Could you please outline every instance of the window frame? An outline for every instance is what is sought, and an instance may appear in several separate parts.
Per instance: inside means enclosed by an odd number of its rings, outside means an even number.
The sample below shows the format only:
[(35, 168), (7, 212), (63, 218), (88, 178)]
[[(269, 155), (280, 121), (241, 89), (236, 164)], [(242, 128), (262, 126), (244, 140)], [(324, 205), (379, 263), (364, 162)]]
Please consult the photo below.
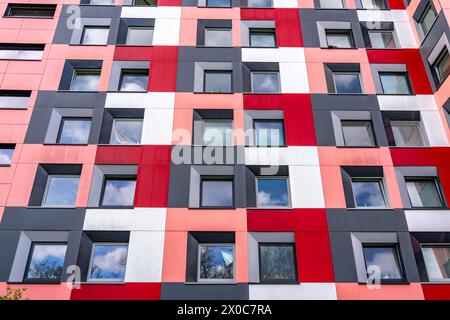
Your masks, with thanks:
[[(148, 92), (148, 89), (150, 77), (150, 70), (148, 69), (133, 69), (125, 68), (120, 70), (120, 73), (118, 87), (118, 92), (127, 93), (140, 92)], [(124, 75), (130, 75), (134, 76), (138, 75), (139, 76), (144, 76), (144, 74), (147, 78), (147, 88), (143, 90), (135, 91), (137, 90), (122, 90), (122, 87)]]
[(228, 0), (228, 5), (226, 6), (210, 6), (209, 3), (210, 0), (205, 0), (205, 6), (203, 7), (212, 8), (231, 8), (232, 6), (232, 0)]
[[(142, 145), (142, 135), (144, 128), (144, 119), (142, 118), (134, 118), (136, 117), (130, 118), (118, 117), (114, 117), (112, 120), (111, 126), (111, 130), (109, 138), (109, 141), (107, 145), (120, 146), (138, 146)], [(139, 119), (142, 124), (142, 128), (141, 129), (139, 142), (135, 144), (122, 144), (112, 143), (113, 133), (116, 127), (116, 123), (117, 121), (130, 122), (135, 121), (136, 123)]]
[[(198, 243), (197, 254), (197, 283), (216, 284), (232, 284), (236, 283), (237, 279), (236, 278), (236, 247), (235, 243)], [(201, 273), (201, 251), (202, 247), (215, 247), (218, 246), (231, 246), (233, 249), (233, 278), (231, 279), (202, 279), (200, 275)]]
[[(350, 179), (352, 191), (352, 195), (355, 207), (350, 209), (365, 210), (376, 210), (391, 209), (390, 204), (388, 196), (383, 177), (351, 177)], [(385, 205), (381, 207), (375, 206), (366, 207), (362, 207), (358, 206), (356, 199), (355, 190), (354, 192), (353, 183), (354, 181), (359, 182), (378, 182), (384, 202)]]
[[(263, 147), (261, 148), (270, 147), (287, 147), (285, 123), (284, 119), (269, 119), (256, 118), (252, 119), (253, 138), (254, 140), (253, 147)], [(266, 123), (272, 123), (274, 122), (281, 123), (282, 127), (282, 134), (284, 144), (276, 146), (272, 145), (263, 146), (258, 144), (258, 137), (257, 133), (256, 124), (257, 122)]]
[[(91, 283), (125, 283), (126, 274), (128, 261), (129, 247), (129, 243), (123, 242), (93, 242), (92, 244), (89, 263), (88, 271), (86, 279), (86, 282)], [(119, 280), (109, 278), (107, 279), (91, 279), (91, 275), (92, 267), (94, 261), (95, 247), (98, 245), (105, 245), (109, 246), (118, 245), (127, 245), (127, 258), (125, 267), (125, 271), (123, 279)]]
[[(19, 3), (8, 3), (8, 4), (3, 16), (5, 18), (9, 18), (32, 19), (53, 19), (55, 14), (56, 9), (56, 5), (47, 4)], [(50, 16), (26, 15), (11, 15), (11, 11), (15, 9), (35, 10), (48, 12), (52, 9), (52, 15)]]
[[(366, 119), (368, 120), (362, 119), (361, 120), (355, 119), (340, 119), (340, 127), (344, 144), (343, 147), (350, 148), (370, 148), (377, 147), (378, 145), (375, 134), (372, 120)], [(347, 141), (346, 136), (344, 132), (344, 123), (367, 123), (368, 125), (369, 130), (369, 134), (371, 138), (372, 145), (362, 146), (364, 145), (348, 145), (346, 139)]]
[[(127, 27), (127, 33), (125, 39), (125, 46), (153, 46), (154, 31), (154, 27), (152, 26), (133, 26), (133, 25)], [(130, 30), (148, 30), (146, 31), (152, 30), (151, 44), (137, 44), (129, 43), (129, 40)]]
[[(332, 49), (354, 49), (356, 48), (354, 39), (352, 29), (325, 29), (325, 39), (327, 44), (327, 48)], [(338, 47), (330, 45), (328, 39), (328, 35), (343, 35), (345, 34), (346, 35), (349, 41), (350, 46), (348, 47)]]
[(0, 163), (0, 167), (11, 167), (13, 158), (14, 157), (14, 153), (16, 148), (16, 145), (14, 144), (0, 144), (0, 150), (12, 150), (11, 158), (9, 163)]
[[(280, 94), (282, 93), (281, 86), (281, 81), (280, 72), (278, 71), (250, 71), (251, 91), (251, 93), (258, 94)], [(270, 91), (266, 92), (256, 91), (254, 89), (254, 75), (257, 74), (273, 74), (277, 75), (277, 91)]]
[[(437, 177), (427, 176), (408, 176), (404, 177), (406, 189), (406, 193), (407, 193), (411, 208), (409, 209), (431, 209), (429, 210), (437, 209), (446, 208), (446, 204), (441, 188), (439, 181)], [(411, 196), (409, 192), (407, 187), (407, 183), (409, 182), (422, 181), (433, 181), (440, 201), (441, 205), (436, 207), (418, 206), (414, 206), (411, 200)]]
[[(228, 48), (233, 47), (233, 39), (232, 28), (224, 27), (205, 27), (204, 30), (204, 47), (213, 48)], [(229, 32), (230, 37), (230, 41), (229, 45), (221, 46), (212, 46), (207, 44), (207, 37), (208, 31), (218, 31)]]
[(390, 10), (388, 2), (385, 0), (380, 0), (383, 2), (383, 6), (385, 7), (381, 8), (366, 8), (364, 5), (364, 0), (361, 0), (361, 8), (365, 10)]
[[(388, 50), (401, 49), (401, 46), (399, 46), (399, 41), (397, 38), (395, 30), (387, 29), (371, 29), (373, 30), (368, 30), (368, 35), (370, 44), (372, 49)], [(386, 34), (388, 33), (392, 35), (392, 38), (394, 42), (395, 48), (391, 48), (383, 47), (382, 48), (378, 47), (374, 47), (373, 44), (371, 37), (371, 34), (377, 34), (375, 33), (382, 34)]]
[[(204, 175), (206, 176), (200, 176), (200, 186), (199, 191), (200, 195), (199, 204), (199, 209), (232, 209), (236, 208), (235, 189), (235, 180), (233, 176), (208, 176)], [(232, 186), (232, 202), (230, 206), (207, 206), (203, 205), (203, 182), (206, 181), (226, 181), (231, 182)]]
[[(101, 73), (101, 69), (85, 68), (74, 68), (72, 75), (72, 79), (70, 83), (69, 91), (80, 92), (98, 92), (98, 84), (100, 83)], [(87, 75), (98, 75), (98, 80), (97, 89), (95, 90), (82, 90), (74, 89), (74, 87), (77, 76), (82, 75), (82, 74)]]
[[(256, 208), (259, 209), (281, 209), (279, 210), (287, 209), (291, 209), (292, 207), (292, 201), (291, 196), (290, 183), (289, 176), (281, 175), (283, 176), (272, 176), (256, 175), (255, 178), (255, 198)], [(288, 203), (286, 206), (262, 206), (260, 205), (260, 201), (258, 199), (258, 181), (259, 179), (270, 180), (280, 180), (282, 179), (286, 181), (286, 187), (287, 191)]]
[[(263, 284), (298, 284), (299, 280), (297, 262), (296, 247), (295, 242), (258, 242), (258, 254), (259, 276), (259, 282)], [(270, 246), (291, 247), (293, 254), (294, 271), (295, 279), (264, 279), (262, 276), (262, 268), (261, 251), (261, 247), (265, 246)]]
[[(104, 175), (103, 178), (102, 184), (102, 188), (100, 194), (99, 203), (98, 208), (134, 208), (134, 204), (136, 196), (137, 176), (129, 175)], [(135, 188), (133, 196), (133, 200), (131, 205), (126, 204), (124, 205), (113, 204), (113, 205), (104, 204), (103, 205), (106, 188), (106, 184), (108, 180), (121, 181), (135, 181)]]
[[(74, 117), (70, 116), (66, 117), (62, 116), (60, 121), (59, 122), (59, 126), (56, 138), (56, 143), (54, 144), (63, 145), (88, 145), (89, 143), (89, 137), (91, 132), (92, 126), (92, 121), (93, 119), (89, 117)], [(61, 143), (60, 141), (64, 126), (65, 121), (72, 121), (70, 120), (79, 121), (84, 121), (89, 120), (90, 122), (90, 127), (89, 129), (87, 141), (84, 143)]]
[[(409, 75), (408, 71), (378, 71), (378, 76), (380, 83), (382, 91), (383, 92), (379, 94), (388, 95), (395, 95), (399, 96), (410, 95), (414, 95), (414, 92), (412, 84)], [(383, 74), (384, 75), (398, 76), (400, 75), (404, 77), (405, 78), (409, 93), (386, 93), (385, 90), (382, 79)]]
[(442, 284), (450, 283), (450, 276), (449, 274), (449, 278), (445, 278), (441, 280), (437, 280), (437, 279), (430, 280), (430, 278), (428, 272), (427, 265), (425, 261), (425, 258), (423, 254), (423, 248), (448, 248), (450, 251), (450, 243), (443, 243), (431, 242), (429, 243), (420, 243), (420, 252), (422, 256), (426, 274), (427, 278), (427, 283), (431, 283)]
[[(433, 26), (436, 22), (438, 18), (438, 15), (434, 7), (431, 3), (431, 0), (430, 0), (425, 7), (425, 8), (420, 16), (417, 21), (419, 27), (420, 33), (423, 36), (422, 43), (424, 39), (425, 39), (432, 28)], [(431, 11), (433, 12), (435, 17), (433, 23), (431, 24), (429, 29), (425, 33), (422, 24), (424, 20), (425, 17), (429, 11)]]
[(386, 279), (380, 278), (380, 284), (402, 284), (407, 283), (405, 270), (401, 256), (400, 249), (400, 243), (371, 243), (373, 242), (368, 243), (362, 242), (361, 245), (366, 273), (367, 278), (370, 278), (367, 274), (367, 264), (366, 257), (364, 253), (364, 248), (389, 248), (393, 249), (394, 256), (397, 267), (399, 272), (401, 276), (401, 279)]
[[(420, 120), (391, 120), (389, 123), (390, 126), (392, 131), (392, 135), (394, 140), (395, 146), (392, 147), (413, 148), (420, 148), (429, 147), (430, 145), (425, 129), (423, 126), (423, 122)], [(408, 126), (408, 124), (410, 125), (415, 124), (417, 127), (419, 131), (420, 136), (422, 140), (423, 144), (422, 146), (418, 146), (398, 145), (398, 144), (395, 138), (393, 127), (404, 126)]]
[[(233, 119), (219, 118), (206, 118), (202, 119), (202, 143), (201, 145), (205, 147), (229, 147), (234, 146), (234, 121)], [(225, 144), (220, 145), (210, 144), (205, 144), (204, 137), (206, 131), (206, 127), (207, 123), (229, 123), (231, 128), (232, 133), (230, 138), (231, 138), (230, 144), (225, 143)], [(225, 137), (226, 140), (229, 137)]]
[[(203, 70), (203, 93), (212, 94), (232, 94), (233, 92), (233, 70)], [(208, 91), (206, 91), (207, 81), (206, 82), (207, 74), (229, 74), (230, 76), (230, 91), (228, 92)]]
[[(109, 34), (111, 30), (110, 26), (100, 25), (83, 25), (83, 29), (81, 33), (80, 41), (80, 45), (85, 46), (107, 46), (108, 44), (108, 42)], [(97, 29), (108, 30), (105, 43), (93, 43), (95, 44), (88, 43), (84, 43), (86, 33), (87, 32), (85, 31), (91, 29)]]
[[(361, 73), (360, 71), (332, 71), (332, 75), (334, 90), (334, 94), (349, 95), (357, 95), (364, 94), (364, 89), (362, 80)], [(361, 92), (357, 93), (347, 93), (337, 92), (337, 89), (335, 75), (342, 75), (340, 74), (345, 74), (356, 75), (358, 76)]]
[(446, 55), (448, 60), (450, 60), (450, 53), (446, 45), (445, 44), (443, 48), (441, 51), (438, 55), (434, 62), (433, 62), (431, 66), (432, 68), (439, 85), (441, 85), (447, 78), (450, 74), (450, 69), (446, 76), (441, 76), (438, 66), (439, 64), (445, 61), (444, 58)]
[[(277, 48), (278, 46), (277, 47), (276, 29), (274, 28), (252, 28), (250, 27), (248, 31), (249, 40), (249, 44), (248, 42), (250, 48)], [(256, 46), (252, 45), (252, 35), (256, 35), (254, 34), (262, 34), (269, 35), (273, 35), (274, 44), (275, 45), (271, 47), (261, 46)]]
[(75, 201), (73, 205), (67, 206), (69, 205), (50, 205), (46, 204), (46, 202), (50, 185), (51, 179), (56, 177), (61, 178), (73, 178), (77, 177), (79, 179), (78, 184), (80, 181), (81, 175), (67, 174), (48, 174), (46, 181), (46, 183), (40, 206), (44, 208), (75, 208), (76, 206), (76, 198), (78, 197), (79, 187), (79, 183), (77, 187), (77, 192), (75, 197)]

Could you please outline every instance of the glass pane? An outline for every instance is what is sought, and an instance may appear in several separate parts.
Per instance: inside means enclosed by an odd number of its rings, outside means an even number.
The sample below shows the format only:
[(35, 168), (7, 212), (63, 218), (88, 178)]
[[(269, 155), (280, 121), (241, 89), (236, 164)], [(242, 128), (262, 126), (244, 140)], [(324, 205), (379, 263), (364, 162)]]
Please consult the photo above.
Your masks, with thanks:
[(271, 30), (265, 31), (261, 30), (261, 31), (256, 30), (258, 31), (250, 31), (250, 46), (253, 47), (276, 47), (275, 32)]
[(362, 0), (362, 4), (363, 8), (368, 9), (387, 9), (387, 6), (385, 0)]
[(255, 138), (257, 146), (285, 146), (284, 135), (284, 126), (282, 121), (254, 121), (255, 131)]
[(110, 144), (140, 144), (141, 139), (143, 122), (142, 119), (114, 119), (111, 133)]
[(212, 7), (230, 7), (230, 0), (207, 0), (207, 6)]
[(382, 186), (380, 181), (352, 181), (352, 186), (355, 202), (356, 207), (360, 208), (373, 207), (385, 207), (386, 205), (383, 194)]
[(396, 249), (392, 247), (363, 247), (364, 256), (366, 264), (366, 269), (370, 266), (376, 266), (380, 268), (382, 280), (397, 279), (403, 279), (400, 269), (398, 265), (396, 254)]
[(148, 71), (144, 71), (146, 72), (123, 72), (121, 76), (120, 91), (147, 91), (148, 83)]
[(260, 245), (260, 258), (261, 280), (296, 280), (294, 253), (293, 246), (289, 245), (290, 246), (284, 245), (285, 246), (277, 245)]
[(334, 73), (333, 75), (335, 84), (336, 93), (346, 94), (351, 93), (349, 94), (356, 93), (362, 93), (361, 85), (360, 81), (359, 74)]
[(89, 45), (103, 45), (107, 44), (107, 41), (109, 32), (109, 28), (89, 27), (85, 27), (83, 32), (82, 43), (82, 44)]
[(232, 84), (232, 72), (216, 72), (206, 71), (205, 74), (205, 78), (204, 91), (207, 92), (223, 93), (227, 93), (231, 92)]
[(447, 76), (450, 72), (450, 64), (449, 53), (447, 49), (444, 49), (444, 52), (441, 53), (436, 63), (435, 68), (437, 72), (439, 80), (442, 82)]
[(230, 180), (203, 180), (202, 185), (201, 206), (206, 207), (232, 207), (234, 202), (233, 199), (233, 182)]
[(342, 0), (321, 0), (319, 1), (320, 5), (320, 8), (344, 8)]
[(429, 5), (420, 22), (423, 34), (426, 35), (431, 28), (436, 18), (436, 14), (435, 13), (432, 9)]
[(46, 193), (43, 203), (44, 206), (74, 206), (75, 204), (77, 193), (79, 181), (79, 176), (75, 176), (71, 177), (67, 176), (49, 176), (47, 180)]
[(24, 50), (16, 49), (18, 50), (8, 49), (0, 49), (0, 60), (40, 60), (42, 59), (43, 51), (41, 50)]
[(422, 250), (423, 255), (429, 280), (434, 281), (445, 280), (450, 279), (450, 247), (423, 247)]
[(114, 5), (114, 0), (91, 0), (90, 3), (92, 5)]
[(210, 29), (205, 29), (205, 46), (214, 47), (229, 47), (232, 45), (231, 34), (231, 30), (229, 29), (214, 29), (208, 28)]
[(89, 136), (91, 124), (91, 120), (89, 119), (80, 120), (72, 119), (62, 119), (62, 126), (59, 138), (58, 143), (65, 144), (87, 144)]
[(229, 245), (225, 245), (209, 246), (200, 245), (199, 277), (200, 279), (219, 280), (230, 280), (234, 278), (234, 274), (233, 270), (234, 266), (234, 247)]
[(406, 184), (410, 200), (413, 207), (442, 207), (441, 197), (437, 189), (437, 185), (434, 179), (427, 180), (423, 179), (421, 180), (411, 181), (413, 180), (406, 181)]
[(252, 73), (252, 92), (260, 93), (264, 93), (279, 92), (279, 86), (278, 73), (261, 73), (257, 72), (259, 73)]
[(204, 125), (203, 140), (203, 145), (216, 146), (223, 146), (228, 145), (228, 146), (233, 144), (233, 136), (232, 123), (229, 121), (213, 121), (207, 120)]
[(157, 0), (133, 0), (132, 3), (132, 5), (137, 6), (156, 6), (157, 4)]
[(405, 123), (397, 122), (391, 122), (391, 126), (396, 146), (403, 146), (416, 147), (425, 145), (424, 140), (422, 136), (420, 127), (420, 123), (412, 122), (403, 122)]
[(102, 280), (123, 281), (125, 276), (128, 246), (127, 244), (95, 244), (91, 263), (91, 267), (89, 276), (89, 280)]
[(25, 96), (22, 96), (10, 94), (1, 94), (0, 92), (0, 108), (15, 109), (27, 108), (28, 106), (29, 99), (29, 95)]
[(410, 93), (409, 81), (406, 74), (380, 74), (380, 80), (382, 85), (383, 91), (383, 93), (388, 94), (410, 94), (411, 92)]
[(126, 42), (127, 45), (133, 45), (150, 46), (152, 45), (153, 33), (153, 28), (137, 27), (129, 27), (128, 30)]
[(392, 49), (396, 48), (396, 45), (394, 37), (393, 32), (389, 31), (385, 31), (381, 32), (369, 32), (369, 35), (372, 49), (373, 48), (387, 48)]
[(0, 147), (0, 165), (9, 165), (11, 162), (12, 157), (14, 152), (14, 148), (4, 148)]
[(26, 279), (35, 279), (60, 280), (63, 270), (65, 255), (67, 247), (65, 244), (32, 244), (32, 252), (27, 271)]
[(257, 194), (257, 203), (258, 207), (285, 207), (289, 206), (289, 197), (288, 192), (287, 179), (283, 178), (257, 178), (258, 193)]
[(134, 197), (135, 191), (136, 180), (114, 179), (107, 179), (105, 183), (103, 196), (102, 203), (103, 206), (132, 206), (134, 201)]
[(370, 121), (342, 121), (342, 128), (345, 146), (374, 146), (375, 144), (371, 123)]
[(272, 0), (248, 0), (248, 7), (272, 7)]
[(340, 48), (351, 48), (354, 46), (353, 45), (350, 34), (347, 32), (327, 32), (326, 36), (327, 40), (327, 43), (329, 47)]
[(71, 90), (78, 91), (97, 91), (100, 78), (100, 73), (98, 72), (80, 72), (76, 71), (72, 84), (72, 86)]

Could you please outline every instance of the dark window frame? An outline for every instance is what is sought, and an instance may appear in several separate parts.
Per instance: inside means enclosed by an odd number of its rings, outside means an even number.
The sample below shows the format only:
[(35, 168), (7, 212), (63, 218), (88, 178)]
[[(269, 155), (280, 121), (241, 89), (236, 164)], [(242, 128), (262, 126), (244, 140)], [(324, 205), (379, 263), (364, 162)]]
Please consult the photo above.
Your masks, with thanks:
[[(228, 94), (233, 93), (233, 70), (204, 70), (203, 73), (203, 93), (216, 94)], [(230, 80), (230, 91), (228, 92), (207, 91), (206, 90), (206, 80), (207, 74), (227, 74), (231, 75)]]
[[(372, 119), (360, 119), (362, 120), (356, 119), (340, 119), (340, 129), (342, 133), (343, 143), (344, 141), (344, 146), (342, 147), (351, 148), (371, 148), (378, 147), (379, 145), (375, 134), (374, 127)], [(350, 145), (348, 145), (346, 140), (346, 136), (344, 133), (344, 123), (368, 123), (370, 127), (370, 136), (371, 134), (373, 144), (372, 145), (362, 146), (354, 145), (356, 146)]]
[[(102, 188), (100, 194), (99, 203), (98, 208), (134, 208), (134, 204), (136, 196), (137, 176), (135, 175), (104, 175), (103, 178), (102, 184)], [(105, 193), (106, 187), (106, 183), (108, 180), (121, 181), (135, 181), (135, 187), (133, 199), (133, 204), (131, 205), (107, 205), (103, 204), (104, 200)]]
[[(378, 73), (378, 77), (380, 82), (381, 88), (383, 92), (380, 94), (387, 95), (401, 95), (399, 96), (406, 95), (413, 95), (414, 93), (413, 87), (409, 75), (410, 74), (406, 71), (379, 71)], [(392, 75), (396, 76), (400, 75), (404, 77), (406, 80), (407, 85), (409, 93), (385, 93), (385, 91), (381, 77), (383, 75)]]
[[(249, 28), (248, 34), (249, 32), (249, 47), (254, 48), (276, 48), (278, 47), (277, 42), (276, 32), (276, 28)], [(254, 35), (256, 34), (273, 35), (274, 42), (274, 46), (273, 47), (259, 46), (253, 46), (252, 43), (252, 35)]]
[[(118, 87), (118, 92), (148, 92), (148, 88), (150, 79), (150, 70), (148, 69), (133, 69), (125, 68), (120, 70), (120, 77)], [(135, 75), (141, 76), (146, 75), (147, 77), (147, 88), (144, 90), (134, 91), (130, 91), (122, 90), (122, 86), (124, 75), (130, 75), (137, 76)]]
[[(352, 29), (325, 29), (325, 38), (327, 42), (327, 48), (334, 49), (354, 49), (356, 48), (354, 39)], [(348, 36), (350, 47), (339, 47), (333, 46), (328, 43), (328, 35), (344, 35), (344, 34)]]
[[(386, 279), (380, 278), (380, 284), (403, 284), (407, 283), (406, 275), (405, 270), (401, 256), (400, 251), (400, 247), (399, 243), (362, 243), (363, 258), (364, 260), (366, 273), (367, 275), (367, 264), (366, 257), (364, 253), (364, 248), (389, 248), (393, 249), (395, 261), (402, 279)], [(369, 275), (366, 276), (369, 277)]]
[[(252, 124), (254, 135), (253, 140), (254, 138), (254, 143), (253, 147), (287, 147), (286, 134), (285, 122), (284, 119), (261, 119), (255, 118), (257, 119), (252, 119)], [(274, 122), (281, 123), (282, 127), (283, 141), (283, 145), (275, 146), (270, 145), (268, 146), (260, 146), (257, 142), (257, 136), (256, 123), (258, 122), (272, 123)]]
[(73, 88), (75, 84), (76, 77), (79, 75), (98, 75), (99, 79), (99, 83), (100, 82), (101, 74), (101, 69), (93, 68), (74, 68), (73, 71), (72, 78), (70, 84), (69, 90), (67, 91), (82, 92), (98, 92), (98, 86), (96, 90), (77, 90)]
[(450, 74), (450, 69), (449, 72), (443, 77), (442, 77), (437, 66), (441, 63), (445, 61), (444, 59), (446, 55), (448, 60), (450, 60), (450, 53), (446, 45), (445, 47), (445, 44), (443, 48), (431, 66), (436, 80), (437, 80), (437, 85), (441, 85), (447, 78)]
[[(200, 186), (199, 190), (200, 194), (199, 205), (199, 209), (235, 209), (236, 207), (235, 190), (235, 181), (234, 176), (209, 176), (205, 175), (200, 177)], [(209, 206), (203, 205), (203, 182), (206, 181), (226, 181), (231, 182), (232, 186), (232, 202), (230, 206)]]
[[(89, 143), (89, 136), (91, 131), (92, 125), (92, 121), (93, 119), (89, 117), (76, 117), (71, 116), (67, 117), (61, 117), (61, 119), (59, 125), (58, 131), (55, 144), (62, 145), (88, 145)], [(88, 120), (91, 122), (91, 126), (88, 135), (88, 141), (85, 143), (61, 143), (60, 140), (64, 126), (65, 121), (71, 121), (69, 120), (73, 120), (84, 121)]]
[(407, 182), (418, 181), (422, 180), (423, 181), (433, 181), (437, 192), (438, 194), (441, 205), (436, 207), (430, 207), (424, 206), (422, 207), (418, 206), (414, 206), (411, 200), (411, 197), (408, 191), (409, 190), (406, 190), (411, 207), (411, 209), (431, 209), (429, 210), (438, 209), (444, 209), (447, 207), (441, 184), (438, 177), (426, 176), (405, 176), (404, 179), (405, 181), (405, 185), (407, 185)]
[[(299, 284), (299, 279), (297, 261), (296, 246), (294, 242), (258, 242), (258, 253), (259, 275), (259, 282), (263, 284)], [(261, 247), (265, 246), (275, 246), (292, 247), (293, 251), (293, 255), (294, 269), (295, 279), (264, 279), (262, 276), (262, 268), (261, 251)]]

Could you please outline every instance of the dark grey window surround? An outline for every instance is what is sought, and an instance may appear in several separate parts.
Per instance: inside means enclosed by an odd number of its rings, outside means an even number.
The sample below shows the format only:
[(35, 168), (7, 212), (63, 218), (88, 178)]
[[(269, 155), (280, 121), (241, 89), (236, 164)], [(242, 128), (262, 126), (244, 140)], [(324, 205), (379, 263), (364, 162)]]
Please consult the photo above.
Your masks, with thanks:
[(205, 45), (205, 30), (209, 28), (226, 29), (232, 30), (232, 22), (231, 20), (211, 19), (201, 19), (197, 20), (197, 40), (196, 45), (200, 47), (206, 46)]
[(151, 18), (146, 19), (142, 18), (143, 19), (133, 18), (121, 18), (120, 20), (119, 27), (116, 44), (119, 45), (128, 45), (127, 43), (127, 39), (128, 29), (131, 27), (143, 27), (154, 28), (155, 23), (155, 19)]
[(360, 73), (360, 65), (351, 63), (324, 63), (325, 76), (327, 84), (328, 92), (330, 94), (340, 94), (336, 92), (334, 79), (333, 74), (335, 73), (339, 74), (340, 73), (344, 73), (359, 74), (360, 85), (362, 92), (360, 93), (345, 93), (346, 95), (350, 94), (351, 95), (357, 95), (364, 94), (363, 80)]
[[(388, 141), (389, 146), (394, 147), (396, 146), (396, 144), (393, 133), (391, 123), (393, 121), (415, 121), (420, 122), (421, 118), (420, 111), (381, 111), (382, 116), (385, 130)], [(422, 126), (422, 135), (424, 139), (425, 145), (424, 147), (427, 147), (429, 145), (424, 128)]]
[[(66, 91), (71, 90), (72, 81), (74, 76), (74, 73), (78, 70), (87, 70), (100, 73), (102, 66), (102, 61), (94, 60), (66, 60), (64, 66), (59, 86), (58, 91)], [(97, 90), (94, 91), (97, 92)]]
[(126, 118), (133, 119), (143, 119), (145, 110), (143, 109), (139, 109), (135, 108), (131, 109), (113, 108), (105, 108), (103, 114), (103, 118), (102, 123), (99, 140), (99, 144), (106, 144), (106, 145), (110, 144), (113, 121), (115, 118), (128, 119)]

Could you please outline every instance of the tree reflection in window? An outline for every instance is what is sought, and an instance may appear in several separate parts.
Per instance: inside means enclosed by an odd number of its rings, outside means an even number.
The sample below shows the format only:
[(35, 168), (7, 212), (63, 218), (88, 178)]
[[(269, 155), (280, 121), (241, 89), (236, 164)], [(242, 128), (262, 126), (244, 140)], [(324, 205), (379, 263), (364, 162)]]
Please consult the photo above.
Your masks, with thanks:
[(226, 244), (215, 245), (206, 245), (199, 245), (199, 280), (232, 280), (234, 277), (234, 246)]
[(59, 281), (61, 277), (63, 270), (64, 261), (67, 245), (65, 244), (43, 243), (33, 243), (27, 269), (25, 280), (32, 281), (42, 280), (55, 281)]

